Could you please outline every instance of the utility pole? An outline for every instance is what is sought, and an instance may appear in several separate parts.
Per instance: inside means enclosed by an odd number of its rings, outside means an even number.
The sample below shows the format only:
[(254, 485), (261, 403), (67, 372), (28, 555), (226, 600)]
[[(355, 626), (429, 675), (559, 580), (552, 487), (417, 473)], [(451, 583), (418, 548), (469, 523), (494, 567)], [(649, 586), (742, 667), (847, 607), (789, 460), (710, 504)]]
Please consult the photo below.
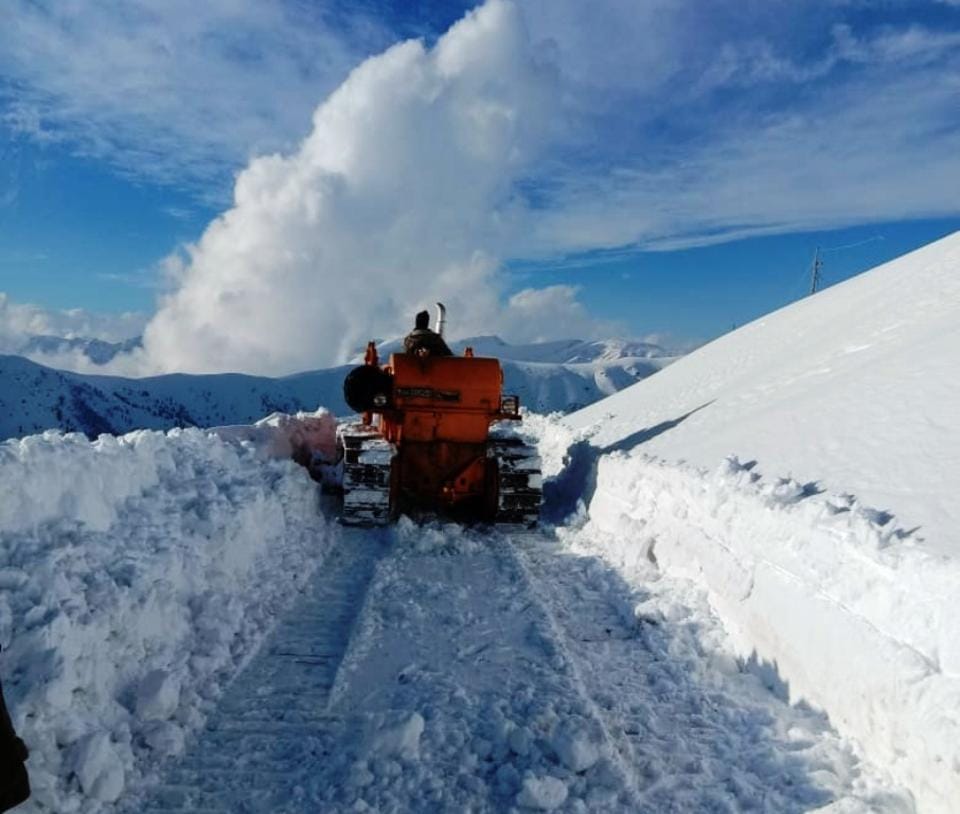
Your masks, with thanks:
[(821, 253), (819, 245), (816, 249), (811, 271), (811, 282), (810, 295), (816, 293), (821, 283), (821, 271), (823, 263), (820, 255)]

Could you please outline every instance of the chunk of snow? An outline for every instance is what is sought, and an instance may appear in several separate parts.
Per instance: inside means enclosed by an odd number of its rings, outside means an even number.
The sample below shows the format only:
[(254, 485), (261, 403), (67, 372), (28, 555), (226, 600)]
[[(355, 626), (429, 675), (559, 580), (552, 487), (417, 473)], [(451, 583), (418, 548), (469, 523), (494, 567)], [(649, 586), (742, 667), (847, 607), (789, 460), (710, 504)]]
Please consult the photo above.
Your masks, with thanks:
[(390, 714), (384, 717), (379, 717), (375, 720), (374, 729), (369, 740), (369, 750), (381, 757), (401, 757), (415, 760), (419, 755), (420, 740), (425, 728), (424, 718), (417, 712)]
[(136, 713), (139, 718), (146, 720), (165, 720), (171, 717), (176, 710), (179, 703), (180, 693), (180, 680), (166, 670), (158, 669), (150, 672), (142, 679), (137, 690), (136, 699)]
[(124, 770), (119, 756), (111, 741), (109, 734), (100, 731), (86, 736), (76, 743), (71, 750), (71, 767), (84, 793), (94, 799), (108, 803), (115, 802), (124, 790)]
[(547, 811), (555, 809), (564, 804), (568, 795), (568, 787), (561, 779), (549, 775), (539, 776), (529, 775), (524, 778), (521, 789), (516, 799), (517, 804), (522, 807)]
[(530, 730), (526, 727), (517, 727), (510, 732), (509, 739), (509, 746), (512, 752), (520, 756), (527, 755), (530, 751), (533, 740)]
[(585, 721), (566, 720), (558, 724), (550, 740), (551, 747), (566, 767), (577, 774), (591, 768), (603, 755), (603, 734), (594, 728), (589, 727)]
[(261, 457), (283, 460), (292, 458), (305, 465), (317, 457), (328, 462), (336, 458), (336, 418), (326, 409), (320, 408), (313, 413), (301, 412), (294, 414), (274, 413), (251, 425), (217, 427), (210, 430), (224, 440), (233, 441), (243, 441), (251, 443)]
[(179, 754), (183, 751), (185, 743), (184, 729), (176, 724), (168, 721), (149, 721), (144, 726), (142, 732), (143, 740), (148, 747), (161, 757), (169, 757)]

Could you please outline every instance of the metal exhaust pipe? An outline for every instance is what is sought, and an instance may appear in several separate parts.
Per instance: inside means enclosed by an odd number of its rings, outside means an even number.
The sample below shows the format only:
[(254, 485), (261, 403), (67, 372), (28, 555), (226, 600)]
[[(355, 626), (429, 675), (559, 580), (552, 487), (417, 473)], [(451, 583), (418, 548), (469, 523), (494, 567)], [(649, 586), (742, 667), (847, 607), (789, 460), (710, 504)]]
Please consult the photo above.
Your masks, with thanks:
[(437, 311), (436, 333), (440, 336), (443, 337), (446, 325), (446, 311), (445, 307), (442, 303), (438, 302), (436, 303)]

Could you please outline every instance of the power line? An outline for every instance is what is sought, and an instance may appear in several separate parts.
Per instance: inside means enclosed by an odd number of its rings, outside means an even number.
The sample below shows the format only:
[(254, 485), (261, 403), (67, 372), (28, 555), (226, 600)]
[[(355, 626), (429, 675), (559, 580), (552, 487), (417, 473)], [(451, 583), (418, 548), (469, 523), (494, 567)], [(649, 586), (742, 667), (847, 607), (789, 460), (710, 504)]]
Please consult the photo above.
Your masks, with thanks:
[(877, 234), (869, 238), (853, 243), (832, 247), (828, 247), (822, 250), (825, 253), (839, 251), (862, 246), (877, 241), (881, 241), (885, 239), (881, 234)]

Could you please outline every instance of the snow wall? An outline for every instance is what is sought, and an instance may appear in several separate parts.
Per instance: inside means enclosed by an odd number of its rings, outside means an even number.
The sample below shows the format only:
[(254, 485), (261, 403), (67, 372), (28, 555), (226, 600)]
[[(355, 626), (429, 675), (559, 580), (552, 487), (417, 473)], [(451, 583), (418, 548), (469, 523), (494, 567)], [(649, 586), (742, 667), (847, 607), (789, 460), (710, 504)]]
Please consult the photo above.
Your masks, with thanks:
[(306, 581), (330, 544), (331, 534), (319, 510), (317, 486), (289, 456), (305, 443), (320, 447), (333, 442), (334, 419), (323, 413), (297, 419), (279, 415), (250, 428), (227, 428), (218, 434), (196, 430), (146, 431), (89, 441), (82, 435), (51, 433), (0, 443), (0, 673), (17, 730), (32, 749), (28, 766), (35, 795), (22, 811), (95, 812), (116, 799), (163, 758), (181, 751), (186, 733), (203, 723), (205, 712), (267, 632), (276, 614)]
[(603, 555), (624, 569), (641, 558), (651, 559), (668, 574), (690, 578), (704, 587), (744, 658), (792, 701), (806, 701), (825, 711), (839, 731), (857, 740), (867, 756), (913, 792), (920, 812), (954, 812), (960, 792), (960, 562), (930, 553), (888, 514), (864, 507), (849, 495), (817, 494), (815, 489), (785, 478), (765, 483), (753, 466), (729, 457), (714, 473), (653, 459), (638, 451), (600, 456), (588, 518)]

